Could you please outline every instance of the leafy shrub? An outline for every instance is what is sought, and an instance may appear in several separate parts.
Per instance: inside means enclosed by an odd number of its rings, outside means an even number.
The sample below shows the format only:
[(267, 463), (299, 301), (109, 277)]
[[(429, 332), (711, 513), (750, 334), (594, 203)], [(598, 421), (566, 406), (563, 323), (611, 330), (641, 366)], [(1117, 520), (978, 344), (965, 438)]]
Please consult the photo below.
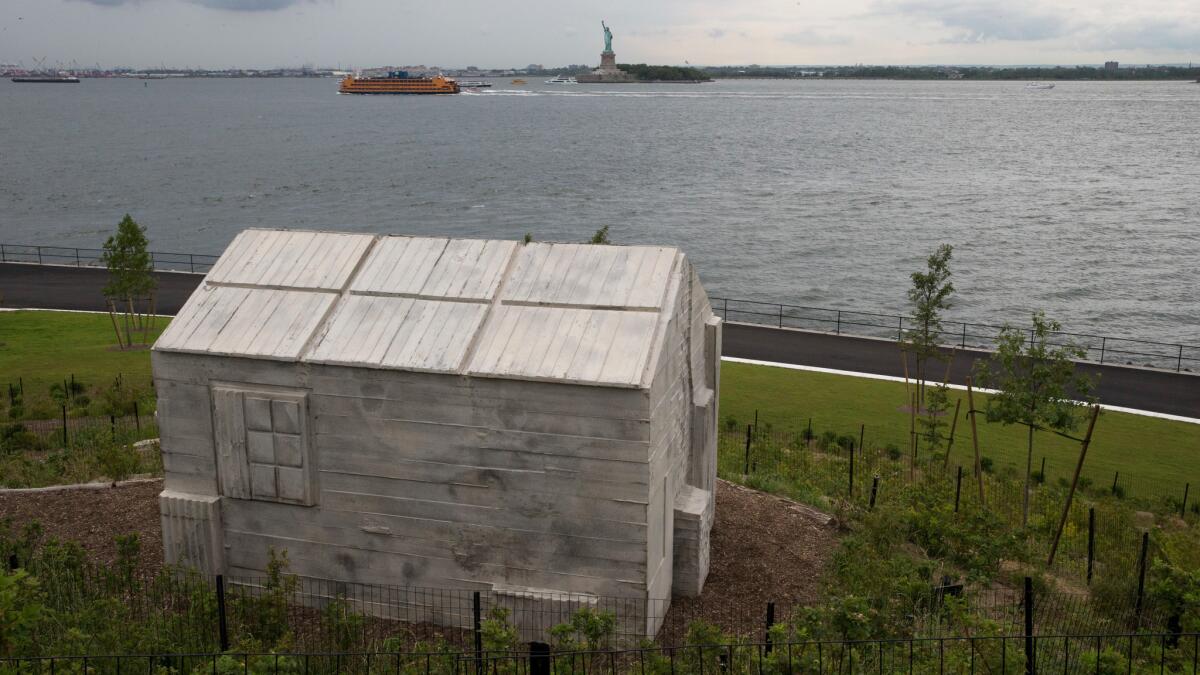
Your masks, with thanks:
[(893, 443), (888, 443), (885, 448), (885, 452), (890, 460), (897, 461), (902, 457), (902, 453), (899, 447)]
[(817, 442), (818, 447), (822, 450), (827, 450), (836, 445), (838, 437), (837, 433), (833, 431), (826, 431), (822, 433)]
[(730, 415), (725, 418), (724, 422), (724, 426), (727, 431), (731, 432), (736, 431), (739, 427), (738, 420), (734, 416)]
[(991, 457), (983, 456), (980, 459), (980, 464), (981, 470), (987, 473), (992, 473), (994, 469), (994, 461)]
[(118, 482), (125, 480), (135, 473), (140, 463), (140, 459), (137, 453), (131, 446), (115, 443), (106, 443), (95, 453), (100, 468), (104, 475), (111, 480), (114, 488)]
[(836, 438), (836, 445), (843, 449), (849, 449), (855, 447), (857, 440), (855, 437), (848, 435), (841, 435)]
[(337, 651), (350, 652), (362, 638), (365, 619), (361, 614), (354, 612), (349, 603), (342, 595), (327, 604), (322, 611), (323, 618)]
[(288, 605), (298, 586), (298, 581), (295, 576), (286, 573), (289, 563), (286, 550), (278, 551), (272, 547), (268, 551), (269, 558), (266, 568), (266, 581), (262, 589), (238, 595), (230, 605), (245, 632), (240, 641), (253, 640), (269, 646), (277, 645), (289, 634), (288, 617)]
[(499, 606), (493, 606), (489, 612), (488, 617), (481, 622), (482, 641), (484, 650), (491, 652), (510, 652), (518, 650), (520, 646), (520, 638), (517, 630), (509, 621), (510, 609)]
[(42, 602), (42, 596), (36, 579), (23, 570), (17, 570), (13, 572), (0, 572), (0, 657), (26, 656), (36, 643), (42, 621), (49, 618)]
[(554, 626), (549, 631), (557, 649), (568, 651), (596, 651), (610, 648), (615, 629), (615, 615), (609, 611), (597, 611), (589, 607), (584, 607), (572, 614), (569, 622)]

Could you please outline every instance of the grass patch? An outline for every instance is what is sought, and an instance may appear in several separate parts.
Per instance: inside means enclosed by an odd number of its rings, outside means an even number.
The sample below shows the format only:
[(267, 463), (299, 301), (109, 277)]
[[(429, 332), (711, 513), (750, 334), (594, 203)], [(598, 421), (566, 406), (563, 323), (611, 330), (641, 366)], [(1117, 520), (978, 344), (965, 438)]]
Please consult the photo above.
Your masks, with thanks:
[[(0, 387), (23, 381), (27, 398), (46, 392), (51, 384), (60, 383), (74, 374), (76, 380), (91, 385), (107, 385), (120, 376), (146, 386), (150, 379), (149, 349), (122, 351), (116, 348), (118, 343), (108, 314), (40, 311), (0, 311)], [(168, 318), (160, 318), (148, 341), (151, 345), (169, 322)]]
[[(757, 409), (760, 424), (768, 422), (777, 430), (800, 432), (811, 418), (816, 435), (828, 430), (857, 437), (860, 425), (865, 424), (868, 441), (880, 445), (890, 442), (907, 451), (909, 447), (909, 414), (901, 409), (908, 400), (904, 383), (733, 362), (722, 362), (720, 413), (723, 421), (733, 417), (742, 430), (753, 420)], [(1083, 473), (1099, 484), (1112, 483), (1114, 472), (1121, 472), (1121, 483), (1137, 493), (1141, 487), (1158, 492), (1190, 482), (1193, 488), (1200, 486), (1200, 462), (1196, 462), (1200, 443), (1200, 425), (1131, 414), (1105, 411), (1099, 420)], [(1001, 464), (1023, 465), (1026, 457), (1025, 428), (988, 424), (978, 415), (981, 453)], [(1046, 472), (1049, 480), (1071, 475), (1078, 456), (1078, 443), (1040, 432), (1035, 438), (1034, 471), (1039, 469), (1042, 455), (1046, 457)], [(971, 464), (969, 422), (960, 416), (951, 464)], [(966, 411), (966, 392), (951, 391), (951, 412), (956, 399), (961, 397)], [(982, 408), (984, 396), (976, 397), (976, 405)]]

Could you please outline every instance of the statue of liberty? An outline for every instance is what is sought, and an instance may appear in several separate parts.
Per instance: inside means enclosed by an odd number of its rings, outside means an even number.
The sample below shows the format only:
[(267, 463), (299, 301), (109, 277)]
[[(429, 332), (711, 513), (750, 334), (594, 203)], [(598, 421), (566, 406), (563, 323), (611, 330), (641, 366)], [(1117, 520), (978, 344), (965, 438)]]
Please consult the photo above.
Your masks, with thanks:
[(612, 53), (612, 32), (602, 19), (602, 25), (604, 33), (605, 45), (604, 51), (607, 53)]

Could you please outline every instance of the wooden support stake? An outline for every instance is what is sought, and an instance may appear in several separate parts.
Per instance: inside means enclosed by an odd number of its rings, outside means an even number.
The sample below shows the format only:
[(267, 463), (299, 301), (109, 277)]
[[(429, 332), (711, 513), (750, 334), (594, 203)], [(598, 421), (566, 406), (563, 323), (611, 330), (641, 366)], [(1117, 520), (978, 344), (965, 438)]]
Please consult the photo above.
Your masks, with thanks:
[(911, 456), (910, 479), (915, 479), (915, 468), (917, 460), (917, 441), (915, 425), (917, 401), (917, 395), (914, 391), (911, 397), (910, 418), (910, 436)]
[(981, 460), (978, 439), (976, 419), (976, 411), (973, 400), (973, 389), (972, 378), (968, 376), (967, 380), (968, 404), (969, 409), (968, 414), (971, 422), (972, 436), (974, 450), (975, 472), (978, 483), (979, 496), (981, 507), (985, 502), (984, 489)]
[(1061, 518), (1052, 543), (1048, 558), (1047, 565), (1052, 567), (1060, 539), (1068, 518), (1070, 509), (1089, 445), (1100, 410), (1099, 404), (1093, 406), (1093, 412), (1085, 436), (1081, 443), (1081, 449)]
[(962, 399), (958, 398), (956, 401), (955, 411), (949, 436), (944, 463), (944, 469), (948, 468), (948, 464), (955, 438), (957, 420), (959, 415)]

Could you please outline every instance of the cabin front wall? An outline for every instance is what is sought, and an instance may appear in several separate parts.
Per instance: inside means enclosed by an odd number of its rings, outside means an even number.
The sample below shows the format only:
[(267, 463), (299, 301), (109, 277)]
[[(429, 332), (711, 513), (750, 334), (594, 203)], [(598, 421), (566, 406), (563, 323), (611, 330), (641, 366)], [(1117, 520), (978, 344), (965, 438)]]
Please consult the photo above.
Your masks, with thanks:
[(153, 360), (165, 472), (162, 513), (167, 562), (188, 563), (208, 573), (261, 576), (271, 548), (287, 551), (291, 572), (302, 576), (397, 586), (497, 590), (513, 595), (546, 592), (646, 598), (648, 537), (669, 541), (647, 519), (647, 509), (663, 488), (650, 484), (651, 432), (647, 391), (287, 363), (155, 351)]

